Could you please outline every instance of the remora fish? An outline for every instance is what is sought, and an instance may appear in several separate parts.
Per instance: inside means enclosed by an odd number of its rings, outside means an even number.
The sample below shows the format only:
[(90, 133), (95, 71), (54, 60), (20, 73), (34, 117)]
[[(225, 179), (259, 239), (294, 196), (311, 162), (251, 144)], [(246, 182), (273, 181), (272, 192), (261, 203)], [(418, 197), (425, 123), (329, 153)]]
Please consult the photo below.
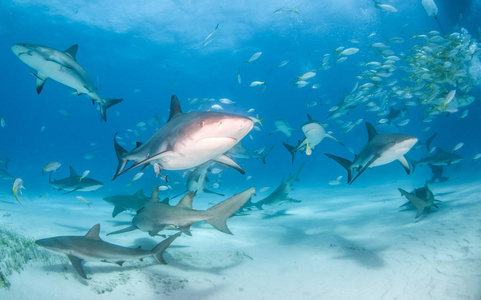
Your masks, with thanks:
[(417, 166), (428, 165), (444, 166), (454, 164), (460, 162), (463, 158), (460, 156), (452, 152), (447, 152), (441, 149), (442, 148), (437, 148), (437, 149), (436, 153), (420, 159), (419, 161), (415, 161), (411, 159), (409, 159), (410, 163), (411, 163), (413, 168), (413, 173)]
[(409, 201), (402, 205), (401, 207), (408, 205), (410, 203), (415, 206), (418, 211), (416, 218), (420, 217), (420, 216), (426, 209), (429, 213), (429, 209), (433, 206), (437, 208), (439, 207), (433, 202), (442, 202), (433, 198), (435, 197), (432, 192), (428, 187), (426, 182), (425, 187), (415, 189), (414, 191), (410, 193), (400, 188), (398, 189), (402, 195), (406, 197)]
[(194, 194), (192, 191), (182, 198), (176, 206), (170, 206), (167, 199), (159, 203), (159, 188), (155, 187), (150, 201), (137, 214), (133, 219), (131, 226), (108, 234), (108, 235), (126, 232), (138, 229), (147, 232), (152, 236), (154, 236), (168, 225), (172, 225), (176, 226), (184, 233), (191, 236), (190, 227), (193, 223), (200, 221), (206, 221), (215, 228), (225, 233), (232, 234), (226, 224), (227, 219), (248, 201), (255, 192), (255, 188), (253, 187), (231, 197), (204, 211), (196, 210), (192, 209)]
[[(410, 167), (404, 155), (414, 146), (418, 139), (413, 136), (402, 134), (393, 133), (387, 134), (378, 134), (374, 128), (370, 123), (366, 122), (366, 126), (369, 138), (367, 143), (352, 162), (346, 159), (330, 154), (325, 153), (329, 157), (333, 159), (344, 167), (348, 173), (348, 184), (352, 184), (368, 167), (373, 167), (383, 165), (398, 159), (408, 174), (410, 174)], [(354, 170), (359, 171), (353, 179)]]
[(330, 138), (342, 145), (344, 144), (338, 140), (334, 137), (326, 132), (321, 124), (317, 121), (312, 119), (312, 117), (308, 114), (307, 114), (309, 121), (302, 126), (302, 130), (306, 138), (302, 141), (296, 146), (292, 146), (287, 144), (288, 143), (283, 143), (287, 150), (291, 153), (292, 157), (292, 163), (294, 163), (295, 155), (299, 150), (306, 151), (306, 155), (310, 155), (312, 150), (326, 137)]
[(144, 195), (143, 191), (142, 189), (131, 195), (119, 195), (104, 197), (103, 200), (112, 204), (115, 206), (111, 216), (114, 218), (120, 213), (126, 210), (137, 211), (141, 209), (148, 202), (150, 198)]
[(76, 191), (93, 191), (99, 189), (104, 185), (102, 183), (94, 179), (87, 177), (82, 178), (76, 173), (74, 169), (70, 166), (70, 173), (69, 177), (57, 180), (52, 181), (51, 177), (52, 173), (50, 173), (49, 180), (50, 185), (56, 189), (65, 191), (68, 193)]
[(88, 279), (82, 265), (83, 260), (115, 263), (121, 266), (126, 261), (140, 259), (144, 258), (148, 256), (153, 256), (160, 264), (167, 264), (161, 255), (167, 248), (181, 233), (177, 233), (162, 241), (151, 250), (143, 250), (139, 248), (128, 248), (105, 242), (99, 236), (100, 224), (95, 224), (85, 236), (61, 236), (37, 240), (34, 242), (39, 246), (55, 253), (66, 254), (75, 269), (82, 278)]
[(267, 155), (271, 152), (274, 146), (271, 146), (270, 150), (265, 151), (265, 147), (262, 148), (258, 150), (253, 151), (243, 148), (243, 146), (239, 143), (240, 144), (236, 144), (233, 148), (229, 150), (227, 154), (233, 157), (238, 158), (250, 158), (261, 159), (264, 164), (266, 164), (266, 159)]
[(24, 43), (15, 43), (11, 48), (14, 54), (23, 62), (29, 66), (37, 70), (37, 74), (32, 73), (37, 79), (36, 88), (39, 95), (46, 80), (50, 78), (58, 82), (77, 90), (77, 95), (86, 94), (94, 101), (98, 103), (102, 119), (106, 122), (106, 109), (122, 101), (124, 99), (112, 99), (102, 98), (98, 95), (98, 91), (93, 82), (85, 70), (80, 66), (76, 60), (78, 45), (74, 45), (64, 51), (57, 50), (49, 47)]
[[(138, 166), (158, 163), (162, 170), (177, 170), (193, 168), (209, 160), (213, 160), (220, 163), (234, 168), (243, 174), (244, 170), (235, 162), (224, 154), (243, 138), (253, 127), (253, 121), (243, 116), (211, 111), (182, 113), (178, 99), (174, 94), (171, 99), (170, 115), (167, 123), (163, 126), (145, 143), (128, 152), (119, 145), (114, 136), (114, 144), (119, 163), (113, 180), (122, 174)], [(132, 166), (123, 171), (129, 160), (135, 162)]]

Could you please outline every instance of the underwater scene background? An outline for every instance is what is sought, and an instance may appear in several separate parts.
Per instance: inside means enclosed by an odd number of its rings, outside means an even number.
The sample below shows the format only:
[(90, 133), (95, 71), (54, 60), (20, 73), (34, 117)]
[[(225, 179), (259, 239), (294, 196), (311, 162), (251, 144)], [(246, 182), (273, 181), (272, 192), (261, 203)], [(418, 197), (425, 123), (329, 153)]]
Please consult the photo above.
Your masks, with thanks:
[[(480, 122), (481, 104), (481, 1), (435, 1), (402, 1), (170, 1), (17, 1), (0, 2), (0, 58), (1, 62), (0, 131), (0, 234), (0, 293), (9, 299), (56, 298), (60, 299), (162, 297), (180, 299), (325, 299), (395, 299), (480, 299), (481, 225), (478, 215), (481, 144)], [(86, 279), (64, 258), (41, 249), (35, 240), (60, 236), (83, 236), (97, 223), (103, 241), (124, 247), (150, 249), (178, 231), (162, 230), (163, 237), (140, 230), (106, 237), (107, 233), (126, 228), (140, 211), (156, 186), (160, 186), (160, 200), (169, 197), (173, 206), (184, 196), (192, 169), (162, 171), (163, 180), (153, 165), (133, 169), (113, 180), (118, 163), (113, 137), (128, 152), (144, 143), (169, 120), (172, 94), (177, 96), (183, 112), (214, 111), (248, 117), (255, 127), (239, 142), (248, 152), (227, 153), (246, 173), (218, 163), (205, 167), (202, 174), (209, 179), (194, 197), (193, 208), (203, 211), (254, 186), (257, 193), (226, 222), (232, 234), (203, 222), (192, 225), (192, 237), (184, 233), (165, 252), (166, 267), (151, 259), (128, 261), (123, 267), (85, 260)], [(105, 123), (98, 110), (98, 101), (50, 78), (38, 94), (35, 86), (41, 74), (21, 61), (11, 45), (18, 43), (40, 45), (64, 51), (77, 44), (76, 61), (88, 74), (100, 97), (124, 100), (107, 109)], [(417, 138), (417, 144), (404, 149), (409, 176), (398, 161), (375, 164), (379, 156), (394, 154), (377, 152), (359, 165), (343, 166), (332, 155), (354, 161), (369, 139), (369, 122), (379, 134), (403, 134)], [(142, 199), (112, 216), (113, 204), (106, 197), (138, 194)], [(315, 144), (303, 126), (310, 122), (330, 136)], [(71, 165), (79, 181), (68, 187), (54, 182), (69, 177)], [(346, 168), (361, 176), (349, 184)], [(36, 282), (26, 289), (25, 279)]]

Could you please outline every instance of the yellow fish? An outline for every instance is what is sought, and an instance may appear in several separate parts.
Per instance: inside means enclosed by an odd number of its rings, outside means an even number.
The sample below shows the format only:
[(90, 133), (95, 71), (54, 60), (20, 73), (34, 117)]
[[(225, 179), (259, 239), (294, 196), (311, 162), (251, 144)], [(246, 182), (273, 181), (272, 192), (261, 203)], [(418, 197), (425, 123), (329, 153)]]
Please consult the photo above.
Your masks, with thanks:
[(16, 178), (14, 181), (12, 191), (16, 199), (19, 203), (19, 204), (23, 205), (19, 199), (18, 197), (18, 193), (22, 194), (21, 189), (25, 189), (23, 186), (23, 180), (19, 178)]

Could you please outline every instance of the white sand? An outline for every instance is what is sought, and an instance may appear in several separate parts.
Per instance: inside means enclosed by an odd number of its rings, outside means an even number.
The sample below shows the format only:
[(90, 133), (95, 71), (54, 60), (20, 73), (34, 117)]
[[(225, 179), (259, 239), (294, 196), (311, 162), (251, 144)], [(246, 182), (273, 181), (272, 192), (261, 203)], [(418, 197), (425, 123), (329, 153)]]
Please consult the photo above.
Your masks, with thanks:
[[(449, 182), (430, 186), (441, 202), (439, 207), (415, 221), (415, 210), (400, 211), (399, 206), (406, 201), (396, 189), (400, 187), (410, 191), (413, 187), (411, 181), (406, 181), (364, 188), (360, 184), (313, 190), (298, 189), (292, 192), (292, 198), (303, 200), (303, 203), (282, 205), (292, 215), (263, 219), (263, 214), (255, 209), (248, 215), (229, 219), (228, 225), (235, 235), (226, 235), (203, 223), (193, 226), (193, 237), (183, 235), (174, 242), (164, 255), (169, 265), (159, 265), (149, 258), (142, 261), (126, 262), (122, 268), (113, 264), (86, 262), (86, 271), (91, 280), (81, 279), (66, 259), (59, 259), (57, 263), (46, 265), (39, 262), (31, 263), (23, 272), (14, 274), (8, 278), (11, 283), (10, 289), (0, 289), (0, 299), (166, 299), (437, 299), (481, 299), (481, 210), (480, 187), (477, 183)], [(161, 241), (160, 237), (152, 239), (145, 233), (139, 231), (106, 237), (105, 234), (126, 225), (115, 227), (110, 215), (113, 208), (99, 199), (93, 199), (94, 205), (90, 209), (73, 197), (50, 196), (42, 199), (24, 200), (24, 205), (2, 203), (0, 221), (21, 234), (35, 239), (61, 235), (84, 235), (93, 224), (101, 223), (101, 237), (106, 241), (125, 246), (143, 245), (147, 249)], [(114, 221), (129, 221), (131, 217), (123, 212)], [(202, 195), (194, 201), (206, 203), (209, 196)], [(7, 210), (11, 216), (2, 216)]]

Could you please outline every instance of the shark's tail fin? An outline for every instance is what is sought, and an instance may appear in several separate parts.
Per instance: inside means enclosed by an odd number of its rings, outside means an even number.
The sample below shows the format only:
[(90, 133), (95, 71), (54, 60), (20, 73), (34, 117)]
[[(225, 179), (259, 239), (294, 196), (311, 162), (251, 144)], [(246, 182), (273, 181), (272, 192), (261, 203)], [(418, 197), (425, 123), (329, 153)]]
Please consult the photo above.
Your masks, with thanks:
[(348, 184), (350, 184), (353, 177), (353, 169), (351, 168), (352, 162), (348, 160), (331, 154), (325, 153), (325, 155), (339, 163), (342, 166), (347, 170), (348, 174), (348, 181), (347, 179)]
[(116, 135), (118, 134), (117, 132), (114, 136), (114, 146), (115, 150), (119, 163), (118, 162), (118, 167), (114, 176), (112, 180), (115, 180), (119, 175), (126, 165), (128, 161), (128, 160), (124, 158), (124, 157), (127, 152), (123, 147), (119, 145), (116, 139)]
[(103, 121), (106, 121), (106, 110), (110, 107), (123, 101), (123, 99), (113, 99), (105, 98), (100, 101), (99, 103), (99, 107), (101, 115)]
[(152, 251), (154, 253), (153, 255), (156, 260), (160, 263), (163, 264), (167, 264), (163, 258), (162, 255), (164, 252), (168, 247), (175, 239), (181, 235), (181, 232), (179, 232), (175, 234), (164, 240), (154, 247)]
[(260, 157), (263, 163), (266, 164), (266, 157), (272, 150), (274, 146), (272, 146), (269, 150), (265, 151), (265, 150), (258, 154), (260, 154)]
[(294, 163), (295, 155), (296, 151), (295, 153), (295, 147), (288, 144), (284, 142), (283, 143), (283, 144), (287, 150), (291, 153), (292, 159), (292, 163)]
[(427, 150), (429, 152), (431, 151), (430, 146), (431, 143), (434, 138), (436, 137), (437, 133), (437, 132), (435, 133), (424, 143)]
[(205, 216), (204, 220), (220, 231), (228, 234), (232, 234), (232, 233), (227, 226), (226, 222), (229, 217), (240, 209), (251, 197), (255, 192), (255, 187), (252, 187), (242, 192), (237, 194), (226, 200), (225, 200), (210, 208), (204, 212)]

